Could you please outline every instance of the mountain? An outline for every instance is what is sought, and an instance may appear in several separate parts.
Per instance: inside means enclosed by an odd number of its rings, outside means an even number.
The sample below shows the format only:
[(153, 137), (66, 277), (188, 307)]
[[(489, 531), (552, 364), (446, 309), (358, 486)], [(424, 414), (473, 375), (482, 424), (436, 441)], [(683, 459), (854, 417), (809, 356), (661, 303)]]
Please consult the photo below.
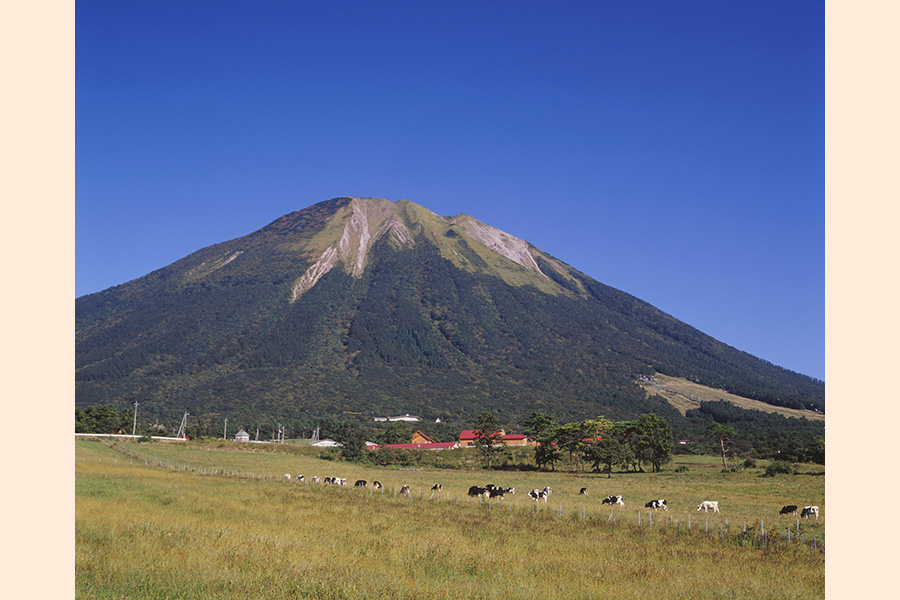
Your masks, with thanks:
[(730, 347), (626, 293), (604, 285), (527, 242), (465, 215), (442, 217), (410, 201), (344, 197), (329, 200), (286, 215), (247, 236), (207, 247), (139, 279), (76, 299), (76, 405), (139, 401), (164, 414), (188, 411), (193, 415), (339, 413), (348, 411), (372, 415), (412, 413), (428, 418), (468, 420), (487, 408), (509, 422), (519, 422), (534, 410), (551, 410), (564, 419), (603, 416), (619, 420), (650, 411), (675, 417), (680, 414), (660, 397), (648, 395), (636, 382), (641, 375), (666, 374), (775, 405), (801, 409), (824, 408), (824, 382), (787, 370)]

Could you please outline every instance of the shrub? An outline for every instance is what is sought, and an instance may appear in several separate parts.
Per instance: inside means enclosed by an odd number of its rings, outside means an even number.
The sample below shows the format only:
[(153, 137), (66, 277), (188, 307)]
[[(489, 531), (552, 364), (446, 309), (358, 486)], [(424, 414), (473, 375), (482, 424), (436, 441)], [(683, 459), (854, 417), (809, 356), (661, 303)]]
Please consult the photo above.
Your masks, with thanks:
[(775, 476), (781, 474), (787, 474), (789, 475), (794, 474), (794, 467), (790, 462), (784, 461), (771, 461), (767, 466), (765, 472), (765, 476)]
[(747, 458), (743, 463), (743, 467), (746, 468), (755, 468), (757, 467), (757, 463), (754, 459), (750, 458)]
[(689, 471), (689, 467), (685, 466), (679, 466), (673, 471), (677, 473), (687, 472)]

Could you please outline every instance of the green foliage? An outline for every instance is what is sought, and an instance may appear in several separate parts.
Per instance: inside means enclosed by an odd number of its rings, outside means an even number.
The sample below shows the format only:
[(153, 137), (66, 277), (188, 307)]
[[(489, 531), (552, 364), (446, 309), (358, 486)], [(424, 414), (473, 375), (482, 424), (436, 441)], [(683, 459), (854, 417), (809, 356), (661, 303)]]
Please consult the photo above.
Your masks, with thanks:
[(766, 467), (764, 476), (770, 477), (782, 474), (790, 475), (794, 474), (795, 470), (793, 464), (788, 461), (771, 461)]
[(494, 459), (504, 451), (506, 444), (503, 438), (497, 418), (493, 413), (485, 411), (478, 418), (475, 423), (475, 445), (482, 460), (487, 468), (491, 468)]

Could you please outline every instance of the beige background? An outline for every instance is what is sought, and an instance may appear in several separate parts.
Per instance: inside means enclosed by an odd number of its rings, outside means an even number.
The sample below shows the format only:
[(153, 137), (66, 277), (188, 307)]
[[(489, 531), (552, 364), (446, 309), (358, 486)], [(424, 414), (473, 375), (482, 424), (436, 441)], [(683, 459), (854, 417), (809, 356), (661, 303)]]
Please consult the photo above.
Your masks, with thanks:
[[(74, 598), (73, 342), (74, 248), (74, 2), (34, 0), (27, 3), (5, 2), (0, 9), (0, 58), (2, 77), (0, 155), (2, 214), (3, 315), (7, 318), (2, 339), (3, 393), (6, 419), (2, 424), (4, 451), (4, 596), (37, 598)], [(881, 597), (895, 588), (896, 529), (894, 511), (896, 425), (888, 408), (897, 398), (891, 383), (898, 360), (897, 251), (900, 160), (898, 116), (897, 65), (899, 3), (888, 0), (828, 0), (826, 4), (826, 144), (826, 265), (826, 353), (828, 466), (826, 511), (829, 515), (827, 593), (830, 598)]]

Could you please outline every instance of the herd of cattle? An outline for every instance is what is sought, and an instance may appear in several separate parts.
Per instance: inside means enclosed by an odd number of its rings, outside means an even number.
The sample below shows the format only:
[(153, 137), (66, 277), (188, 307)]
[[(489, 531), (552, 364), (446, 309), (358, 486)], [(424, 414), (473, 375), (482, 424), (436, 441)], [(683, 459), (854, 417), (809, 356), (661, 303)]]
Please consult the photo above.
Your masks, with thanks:
[[(472, 498), (502, 500), (505, 494), (516, 494), (516, 488), (512, 487), (503, 488), (492, 484), (482, 486), (472, 485), (466, 494)], [(547, 501), (552, 489), (549, 486), (542, 489), (532, 489), (527, 495), (536, 502)], [(659, 509), (668, 510), (666, 499), (655, 499), (647, 502), (644, 507), (655, 511)], [(698, 506), (696, 510), (719, 512), (718, 501), (705, 500)], [(602, 500), (602, 504), (614, 506), (624, 506), (623, 495), (618, 495), (608, 496)], [(818, 520), (819, 506), (804, 506), (801, 511), (801, 517), (809, 518), (812, 514)], [(348, 483), (345, 478), (326, 477), (320, 481), (324, 484), (344, 486)], [(782, 515), (789, 514), (796, 515), (799, 508), (797, 505), (785, 505), (778, 513)], [(434, 484), (431, 488), (431, 499), (442, 490), (442, 484)], [(410, 489), (408, 485), (403, 485), (398, 493), (402, 496), (410, 497)], [(353, 486), (359, 488), (368, 488), (369, 483), (365, 480), (357, 480)], [(372, 490), (383, 490), (383, 485), (378, 481), (372, 481)], [(317, 483), (321, 480), (317, 475), (309, 479), (309, 483)], [(303, 474), (296, 477), (297, 482), (307, 482)], [(283, 481), (292, 481), (291, 474), (284, 474)], [(580, 488), (579, 495), (587, 495), (587, 488)]]

